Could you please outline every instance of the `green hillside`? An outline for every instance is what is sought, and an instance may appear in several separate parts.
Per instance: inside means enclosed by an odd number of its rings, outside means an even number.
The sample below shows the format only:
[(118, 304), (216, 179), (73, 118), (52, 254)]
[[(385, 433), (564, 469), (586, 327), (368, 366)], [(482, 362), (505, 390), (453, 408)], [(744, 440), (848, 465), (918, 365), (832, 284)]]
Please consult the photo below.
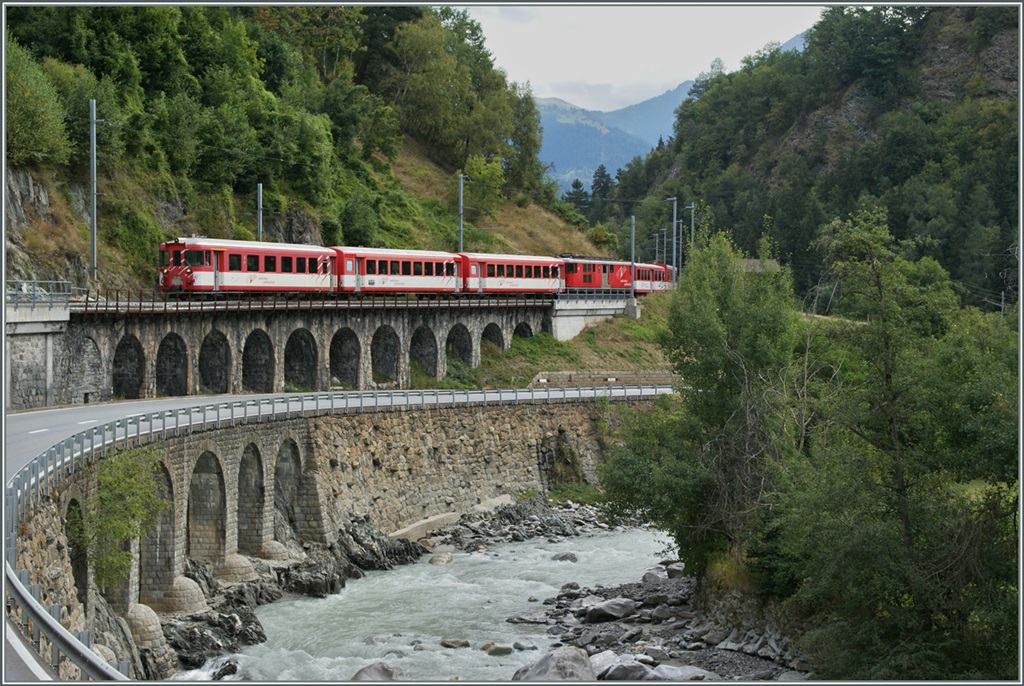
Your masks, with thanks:
[[(262, 184), (262, 228), (264, 240), (454, 250), (458, 245), (456, 175), (465, 173), (465, 246), (467, 250), (552, 253), (564, 250), (596, 251), (580, 232), (559, 217), (571, 216), (537, 159), (540, 143), (539, 115), (528, 88), (509, 82), (494, 64), (478, 26), (462, 12), (422, 7), (123, 7), (10, 7), (6, 29), (7, 165), (25, 183), (44, 190), (45, 204), (33, 194), (23, 221), (8, 222), (8, 278), (62, 279), (93, 288), (150, 288), (157, 243), (181, 234), (254, 240), (259, 230), (258, 189)], [(97, 102), (98, 278), (88, 278), (91, 253), (88, 217), (90, 100)]]

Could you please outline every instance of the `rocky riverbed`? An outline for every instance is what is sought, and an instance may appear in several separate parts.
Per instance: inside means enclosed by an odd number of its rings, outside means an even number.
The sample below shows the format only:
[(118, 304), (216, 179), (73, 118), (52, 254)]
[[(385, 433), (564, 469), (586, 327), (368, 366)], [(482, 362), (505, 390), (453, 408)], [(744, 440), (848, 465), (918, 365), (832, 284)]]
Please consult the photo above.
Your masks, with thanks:
[[(568, 578), (554, 598), (528, 598), (537, 610), (508, 617), (506, 622), (542, 625), (552, 641), (538, 653), (537, 661), (505, 678), (536, 680), (758, 680), (801, 681), (809, 677), (802, 658), (794, 652), (776, 614), (739, 597), (711, 600), (698, 596), (695, 580), (687, 576), (681, 563), (668, 557), (633, 583), (618, 586), (586, 588)], [(346, 579), (362, 577), (364, 570), (392, 568), (428, 554), (431, 564), (450, 564), (454, 551), (485, 552), (499, 543), (537, 539), (564, 541), (610, 528), (596, 508), (572, 504), (550, 507), (539, 497), (520, 503), (464, 515), (457, 524), (414, 543), (393, 540), (373, 530), (367, 521), (350, 522), (334, 546), (322, 549), (312, 545), (301, 551), (302, 561), (267, 562), (250, 558), (258, 577), (239, 584), (220, 584), (201, 567), (190, 567), (189, 576), (197, 581), (209, 600), (210, 611), (191, 616), (161, 617), (163, 633), (184, 669), (196, 669), (212, 657), (229, 654), (264, 640), (263, 630), (253, 610), (288, 593), (323, 597), (340, 591)], [(353, 680), (401, 680), (401, 672), (383, 660), (352, 675)], [(230, 659), (219, 666), (212, 678), (236, 679), (237, 666)], [(575, 563), (570, 551), (562, 559)], [(625, 527), (644, 525), (633, 521)]]
[[(541, 611), (507, 618), (508, 622), (547, 625), (547, 633), (556, 639), (554, 649), (531, 666), (518, 671), (512, 679), (549, 680), (571, 677), (581, 680), (754, 680), (805, 681), (809, 676), (804, 659), (791, 648), (789, 637), (778, 628), (778, 617), (758, 604), (735, 595), (698, 604), (695, 579), (686, 575), (682, 562), (667, 558), (636, 582), (612, 587), (583, 588), (569, 580), (555, 597), (543, 599)], [(501, 509), (491, 515), (466, 515), (456, 527), (423, 543), (439, 551), (451, 547), (466, 551), (481, 551), (498, 542), (577, 536), (608, 528), (597, 508), (570, 503), (550, 508), (537, 500)], [(644, 526), (639, 522), (629, 522), (625, 526)]]

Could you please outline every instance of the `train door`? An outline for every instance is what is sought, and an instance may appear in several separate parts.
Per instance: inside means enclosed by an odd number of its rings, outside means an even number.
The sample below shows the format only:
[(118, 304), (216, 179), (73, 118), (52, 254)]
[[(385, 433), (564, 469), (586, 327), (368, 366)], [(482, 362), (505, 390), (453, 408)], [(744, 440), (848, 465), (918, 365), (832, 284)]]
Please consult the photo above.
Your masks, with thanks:
[(214, 250), (212, 253), (213, 285), (213, 292), (219, 292), (221, 288), (221, 267), (220, 263), (222, 258), (225, 253), (223, 250)]
[(357, 293), (361, 292), (360, 261), (357, 257), (345, 257), (346, 271), (353, 274), (354, 290)]

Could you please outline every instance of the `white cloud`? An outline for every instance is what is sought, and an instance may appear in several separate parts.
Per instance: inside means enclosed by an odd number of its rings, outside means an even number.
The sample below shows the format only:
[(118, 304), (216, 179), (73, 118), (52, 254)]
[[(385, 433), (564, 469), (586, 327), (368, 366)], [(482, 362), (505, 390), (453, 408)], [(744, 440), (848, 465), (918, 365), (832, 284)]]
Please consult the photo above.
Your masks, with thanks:
[(822, 7), (806, 5), (632, 5), (496, 5), (466, 7), (471, 17), (480, 23), (487, 47), (493, 54), (496, 66), (506, 71), (511, 81), (530, 84), (535, 97), (559, 97), (585, 108), (609, 111), (662, 94), (708, 69), (715, 58), (721, 58), (729, 71), (739, 68), (743, 57), (752, 55), (772, 41), (783, 43), (811, 27), (819, 19)]

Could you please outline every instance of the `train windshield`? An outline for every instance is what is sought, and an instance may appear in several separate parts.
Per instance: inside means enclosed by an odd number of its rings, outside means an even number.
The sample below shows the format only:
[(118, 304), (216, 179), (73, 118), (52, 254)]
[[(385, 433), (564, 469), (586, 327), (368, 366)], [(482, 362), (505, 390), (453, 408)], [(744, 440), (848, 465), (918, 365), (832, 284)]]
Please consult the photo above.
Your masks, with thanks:
[(185, 250), (184, 255), (185, 263), (189, 266), (210, 266), (210, 251), (190, 250)]

